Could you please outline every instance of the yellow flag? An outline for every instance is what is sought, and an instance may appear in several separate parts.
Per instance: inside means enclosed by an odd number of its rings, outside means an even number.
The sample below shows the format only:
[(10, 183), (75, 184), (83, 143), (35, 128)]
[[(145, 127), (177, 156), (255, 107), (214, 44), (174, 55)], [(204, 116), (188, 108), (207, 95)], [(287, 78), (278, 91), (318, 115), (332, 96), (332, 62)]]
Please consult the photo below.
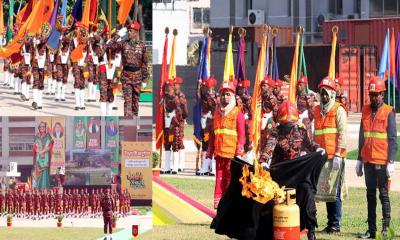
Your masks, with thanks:
[(251, 106), (253, 112), (253, 116), (251, 124), (251, 134), (254, 147), (257, 156), (259, 151), (258, 145), (260, 138), (261, 131), (260, 127), (261, 117), (261, 95), (260, 82), (264, 79), (265, 75), (265, 66), (266, 50), (267, 34), (268, 33), (264, 32), (262, 37), (261, 46), (261, 50), (259, 56), (256, 74), (253, 94)]
[(333, 37), (332, 40), (332, 44), (330, 60), (328, 76), (333, 79), (335, 79), (335, 57), (336, 51), (337, 37), (337, 33), (338, 27), (336, 26), (334, 26), (332, 30)]
[(300, 31), (297, 31), (296, 38), (295, 52), (293, 58), (291, 72), (289, 88), (289, 96), (288, 101), (292, 103), (296, 103), (296, 89), (297, 83), (298, 63), (299, 50), (300, 36)]
[(175, 79), (176, 75), (175, 55), (176, 47), (176, 37), (178, 33), (176, 29), (174, 29), (173, 33), (174, 37), (173, 38), (171, 54), (170, 59), (168, 75), (168, 79)]
[(223, 82), (228, 82), (231, 76), (234, 77), (235, 77), (234, 72), (233, 57), (232, 50), (232, 32), (230, 32), (229, 35), (227, 50), (225, 60), (224, 72), (223, 77)]

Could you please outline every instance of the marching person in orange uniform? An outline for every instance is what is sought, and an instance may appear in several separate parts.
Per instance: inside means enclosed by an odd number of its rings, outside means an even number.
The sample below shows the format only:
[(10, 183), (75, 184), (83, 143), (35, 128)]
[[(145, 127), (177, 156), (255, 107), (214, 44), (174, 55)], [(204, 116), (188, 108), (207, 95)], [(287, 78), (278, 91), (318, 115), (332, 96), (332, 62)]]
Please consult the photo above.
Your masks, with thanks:
[(327, 227), (322, 231), (329, 234), (340, 232), (340, 223), (342, 215), (342, 197), (346, 194), (342, 194), (342, 188), (344, 181), (344, 175), (346, 151), (347, 114), (343, 105), (336, 101), (336, 85), (335, 80), (329, 77), (325, 77), (318, 86), (320, 95), (320, 105), (316, 106), (313, 113), (314, 117), (314, 134), (315, 142), (325, 149), (328, 156), (328, 160), (322, 170), (318, 181), (316, 198), (317, 200), (326, 202), (327, 214), (328, 220)]
[(376, 235), (376, 188), (378, 188), (380, 193), (380, 199), (382, 206), (382, 235), (387, 237), (387, 229), (390, 224), (391, 214), (388, 184), (388, 179), (394, 174), (394, 161), (398, 147), (397, 142), (397, 133), (395, 117), (395, 112), (393, 107), (386, 105), (383, 100), (386, 88), (384, 80), (376, 75), (370, 82), (368, 88), (369, 92), (370, 104), (363, 105), (361, 123), (359, 135), (359, 149), (358, 160), (356, 166), (356, 172), (358, 176), (363, 176), (363, 171), (362, 167), (364, 166), (365, 177), (365, 181), (367, 189), (368, 221), (368, 229), (365, 234), (359, 236), (359, 238), (366, 239), (375, 239)]
[(223, 83), (219, 90), (220, 96), (220, 101), (214, 113), (214, 131), (211, 133), (209, 145), (206, 158), (211, 159), (214, 154), (216, 161), (216, 182), (214, 196), (214, 208), (217, 208), (219, 202), (229, 185), (230, 181), (230, 165), (231, 161), (235, 156), (240, 157), (242, 156), (244, 150), (245, 138), (245, 120), (243, 112), (236, 106), (235, 94), (236, 90), (235, 84), (232, 81)]

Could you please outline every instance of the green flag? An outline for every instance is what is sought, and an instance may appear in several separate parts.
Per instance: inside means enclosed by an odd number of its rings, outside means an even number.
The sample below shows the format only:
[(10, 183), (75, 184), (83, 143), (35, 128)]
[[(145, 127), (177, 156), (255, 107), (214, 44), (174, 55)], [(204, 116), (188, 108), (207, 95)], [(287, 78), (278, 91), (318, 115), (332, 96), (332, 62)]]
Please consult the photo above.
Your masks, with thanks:
[(13, 19), (14, 13), (14, 0), (9, 0), (9, 15), (7, 29), (6, 37), (7, 43), (7, 45), (12, 38), (13, 36), (11, 29), (14, 25)]
[(107, 22), (110, 27), (110, 33), (114, 29), (116, 24), (117, 6), (116, 0), (101, 0), (100, 5), (100, 6), (102, 13), (100, 13), (100, 18), (103, 13), (106, 18)]

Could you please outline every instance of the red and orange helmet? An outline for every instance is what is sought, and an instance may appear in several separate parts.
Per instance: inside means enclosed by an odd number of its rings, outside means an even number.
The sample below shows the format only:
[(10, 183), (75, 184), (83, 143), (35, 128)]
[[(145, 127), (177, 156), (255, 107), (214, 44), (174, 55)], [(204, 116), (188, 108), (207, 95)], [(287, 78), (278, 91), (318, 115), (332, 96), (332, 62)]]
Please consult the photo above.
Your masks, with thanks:
[(221, 92), (225, 90), (228, 90), (232, 92), (232, 93), (236, 93), (236, 88), (233, 82), (231, 81), (227, 82), (224, 82), (221, 86), (219, 90), (219, 92)]
[(286, 100), (278, 106), (278, 122), (281, 123), (297, 122), (299, 118), (296, 104), (290, 102)]
[(328, 76), (324, 78), (323, 78), (319, 85), (318, 86), (319, 89), (323, 88), (321, 87), (326, 87), (331, 89), (335, 91), (337, 90), (336, 85), (336, 84), (335, 80), (334, 80)]
[(308, 84), (308, 80), (306, 76), (302, 75), (298, 81), (297, 84), (306, 84), (307, 85)]
[(385, 83), (383, 79), (382, 78), (378, 76), (374, 76), (370, 81), (368, 87), (369, 94), (370, 93), (377, 93), (381, 92), (386, 91)]

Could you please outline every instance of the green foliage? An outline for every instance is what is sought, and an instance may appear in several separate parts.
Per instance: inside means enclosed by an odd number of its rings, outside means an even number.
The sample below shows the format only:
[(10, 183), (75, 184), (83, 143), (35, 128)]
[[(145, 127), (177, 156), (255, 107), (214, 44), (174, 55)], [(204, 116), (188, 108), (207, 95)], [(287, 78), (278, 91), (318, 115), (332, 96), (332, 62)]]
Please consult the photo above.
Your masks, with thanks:
[(153, 151), (152, 156), (152, 166), (153, 168), (157, 168), (159, 164), (160, 156), (161, 155), (157, 152)]
[(395, 232), (393, 228), (389, 227), (387, 230), (387, 236), (383, 236), (382, 233), (377, 233), (376, 238), (376, 240), (391, 240), (395, 239)]

